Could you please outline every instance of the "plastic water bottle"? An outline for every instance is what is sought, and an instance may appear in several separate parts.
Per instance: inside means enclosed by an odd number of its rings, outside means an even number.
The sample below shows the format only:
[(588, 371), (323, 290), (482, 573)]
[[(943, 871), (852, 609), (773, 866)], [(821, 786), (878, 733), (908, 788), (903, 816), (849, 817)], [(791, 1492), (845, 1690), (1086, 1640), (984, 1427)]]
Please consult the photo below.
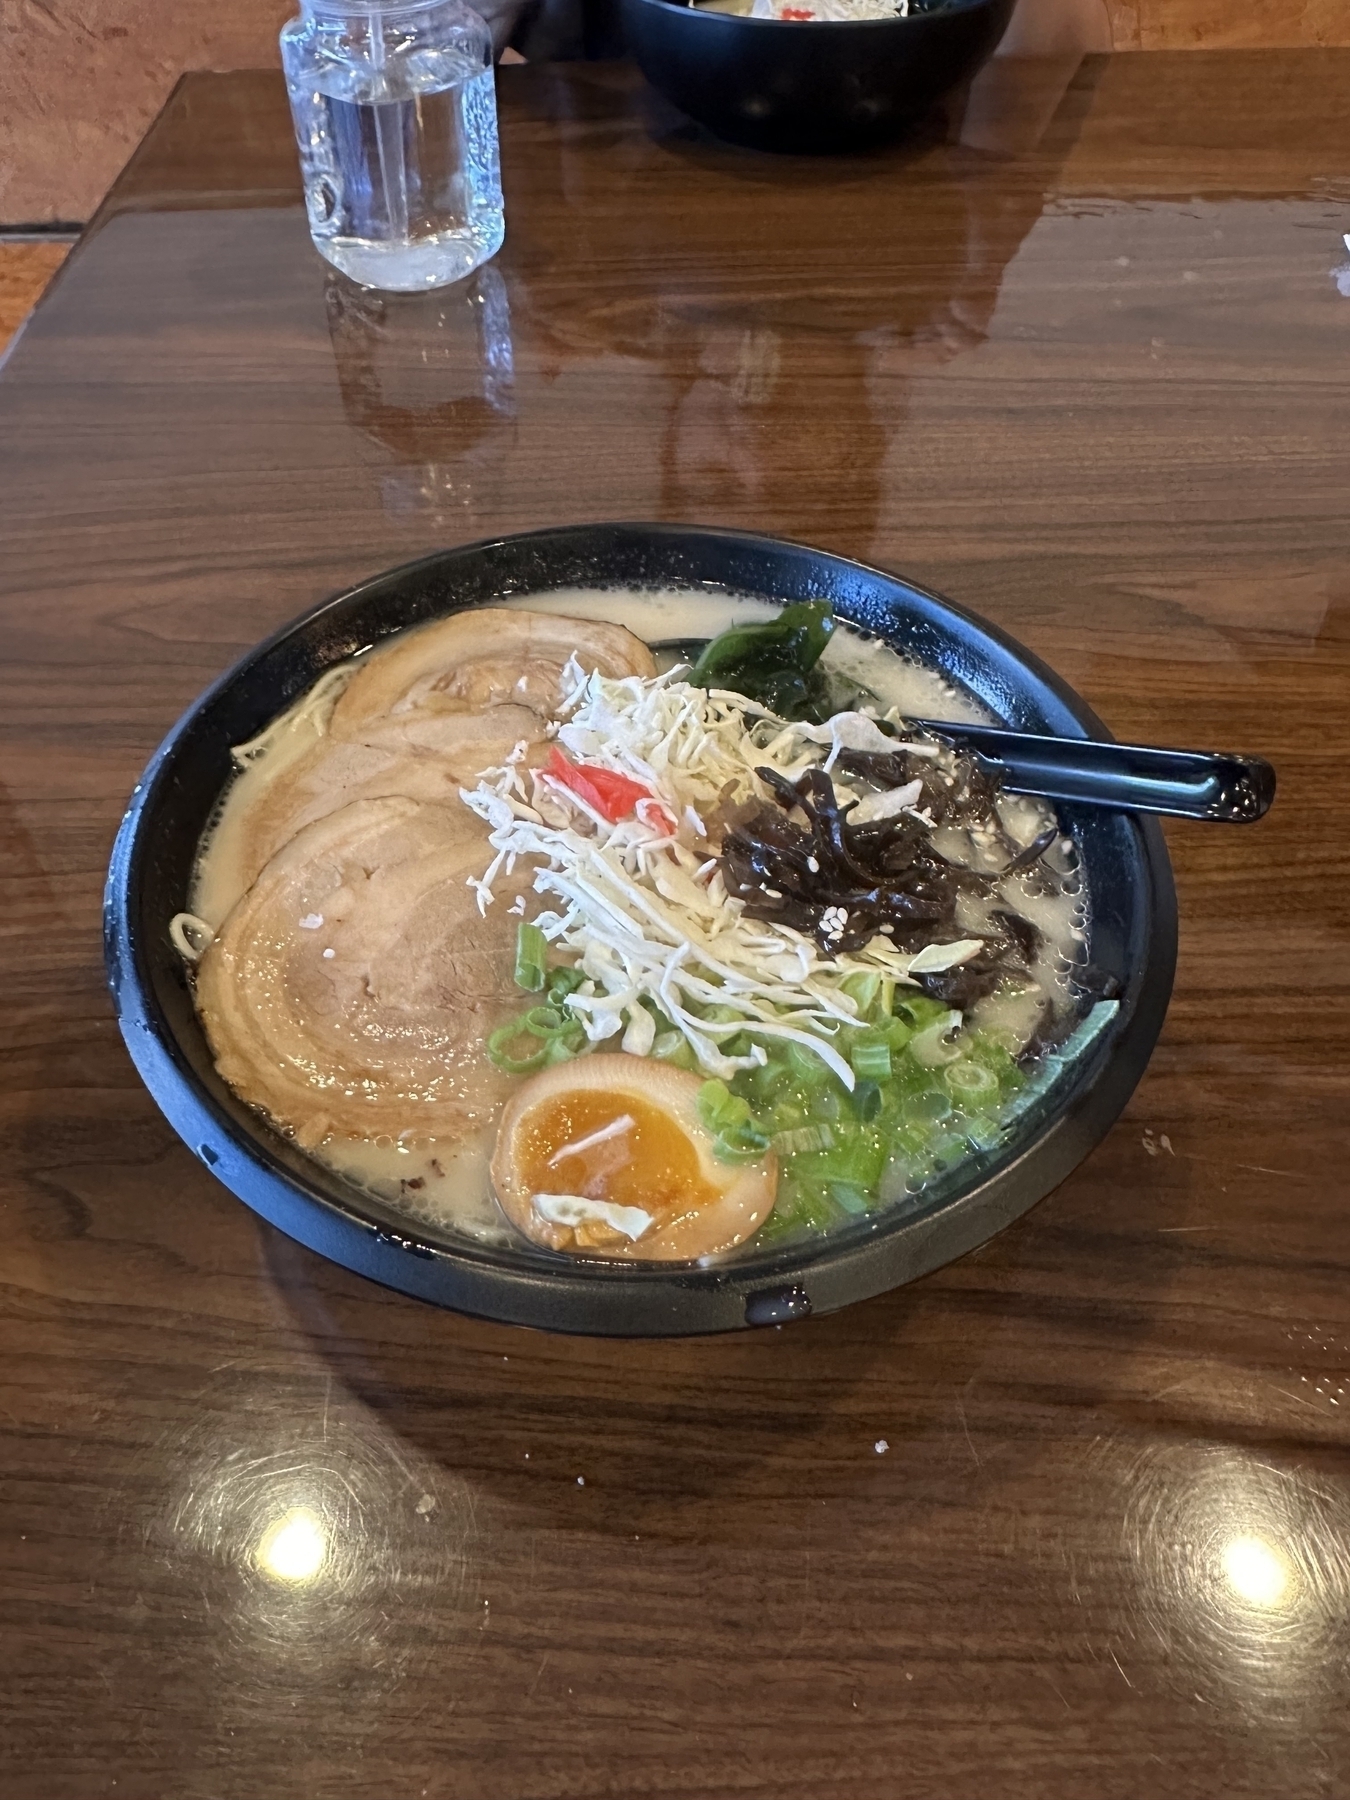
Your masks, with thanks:
[(420, 291), (460, 280), (493, 256), (503, 243), (504, 229), (491, 36), (486, 23), (459, 0), (301, 0), (302, 12), (281, 30), (281, 51), (297, 136), (309, 223), (315, 245), (326, 259), (361, 285), (400, 292)]

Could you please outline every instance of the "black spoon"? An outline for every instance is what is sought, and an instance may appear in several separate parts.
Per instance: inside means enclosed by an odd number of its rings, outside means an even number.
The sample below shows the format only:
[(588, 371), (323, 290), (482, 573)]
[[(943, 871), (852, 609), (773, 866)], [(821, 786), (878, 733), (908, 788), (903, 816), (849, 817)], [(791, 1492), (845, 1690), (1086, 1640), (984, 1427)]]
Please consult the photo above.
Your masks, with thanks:
[[(973, 751), (997, 767), (1006, 790), (1054, 799), (1085, 802), (1115, 809), (1226, 823), (1251, 823), (1263, 817), (1275, 799), (1276, 771), (1262, 758), (1237, 754), (1198, 752), (1024, 733), (1001, 728), (908, 718), (905, 725)], [(696, 658), (707, 639), (666, 639), (651, 647)]]
[(995, 728), (913, 719), (907, 725), (972, 750), (999, 768), (1005, 789), (1055, 799), (1086, 802), (1111, 808), (1216, 822), (1251, 823), (1265, 815), (1275, 797), (1275, 769), (1262, 758), (1238, 754), (1201, 752), (1054, 737)]

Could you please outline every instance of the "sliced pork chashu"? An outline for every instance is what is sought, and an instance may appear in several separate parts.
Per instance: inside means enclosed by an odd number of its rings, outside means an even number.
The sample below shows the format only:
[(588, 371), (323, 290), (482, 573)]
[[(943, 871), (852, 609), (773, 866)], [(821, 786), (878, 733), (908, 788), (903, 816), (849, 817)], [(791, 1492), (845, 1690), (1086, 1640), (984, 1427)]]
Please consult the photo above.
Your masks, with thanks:
[(514, 892), (508, 880), (497, 883), (497, 900), (483, 917), (466, 878), (481, 874), (489, 854), (483, 830), (465, 834), (462, 809), (387, 797), (356, 801), (302, 829), (269, 863), (231, 914), (198, 965), (198, 1006), (222, 1077), (242, 1098), (262, 1108), (306, 1148), (336, 1137), (453, 1141), (488, 1122), (512, 1085), (488, 1061), (485, 1040), (521, 1003), (512, 981), (517, 918), (507, 913)]
[(544, 745), (542, 720), (526, 707), (507, 704), (478, 713), (409, 712), (393, 718), (371, 721), (350, 738), (326, 737), (271, 782), (240, 823), (237, 858), (241, 892), (252, 884), (266, 863), (302, 828), (354, 801), (397, 796), (444, 806), (458, 820), (462, 833), (474, 837), (485, 865), (489, 855), (482, 822), (461, 803), (458, 793), (488, 768), (500, 767), (522, 742), (528, 754)]
[(333, 713), (329, 731), (341, 738), (360, 732), (374, 717), (399, 716), (415, 710), (462, 713), (509, 704), (526, 706), (544, 719), (554, 716), (559, 701), (562, 670), (574, 652), (583, 669), (614, 677), (656, 674), (650, 649), (623, 626), (511, 608), (474, 608), (399, 635), (393, 642), (371, 654), (342, 694)]

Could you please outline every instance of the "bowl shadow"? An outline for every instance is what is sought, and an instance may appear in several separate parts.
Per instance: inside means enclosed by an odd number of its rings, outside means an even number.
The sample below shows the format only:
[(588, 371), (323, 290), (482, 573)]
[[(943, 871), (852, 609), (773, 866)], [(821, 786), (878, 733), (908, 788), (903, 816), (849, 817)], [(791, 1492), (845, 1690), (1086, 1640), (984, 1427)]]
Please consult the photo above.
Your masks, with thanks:
[(623, 1537), (678, 1534), (713, 1501), (773, 1491), (805, 1458), (825, 1483), (853, 1480), (859, 1456), (939, 1433), (955, 1392), (976, 1380), (990, 1353), (980, 1334), (965, 1327), (942, 1282), (920, 1283), (830, 1315), (757, 1331), (665, 1339), (564, 1336), (476, 1319), (417, 1303), (340, 1269), (260, 1222), (259, 1253), (267, 1278), (297, 1326), (345, 1388), (431, 1463), (558, 1527), (558, 1483), (591, 1488), (584, 1529)]

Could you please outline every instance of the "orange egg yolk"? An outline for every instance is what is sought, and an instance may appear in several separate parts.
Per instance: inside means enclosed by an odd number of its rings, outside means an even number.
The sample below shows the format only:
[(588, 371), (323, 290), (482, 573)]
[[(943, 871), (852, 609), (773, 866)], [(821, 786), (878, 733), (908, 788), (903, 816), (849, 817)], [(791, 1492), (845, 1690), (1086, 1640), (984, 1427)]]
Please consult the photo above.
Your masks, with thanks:
[(696, 1149), (687, 1132), (665, 1110), (633, 1095), (581, 1090), (548, 1100), (530, 1112), (520, 1124), (517, 1155), (521, 1181), (529, 1193), (563, 1193), (645, 1210), (658, 1225), (719, 1199), (718, 1191), (703, 1175)]

